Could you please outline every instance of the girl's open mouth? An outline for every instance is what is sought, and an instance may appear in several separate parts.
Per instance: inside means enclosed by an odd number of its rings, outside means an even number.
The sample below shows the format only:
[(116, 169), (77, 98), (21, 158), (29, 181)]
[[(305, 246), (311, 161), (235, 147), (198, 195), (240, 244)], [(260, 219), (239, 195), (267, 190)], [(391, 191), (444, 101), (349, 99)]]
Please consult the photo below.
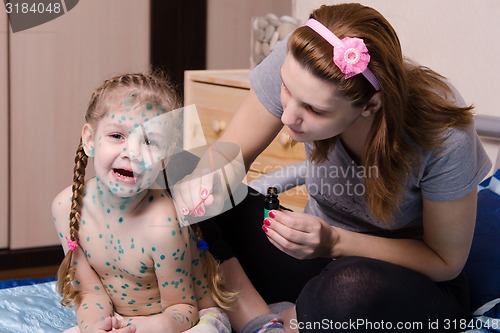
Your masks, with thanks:
[(135, 182), (135, 177), (133, 171), (124, 169), (120, 169), (116, 168), (118, 169), (113, 169), (113, 173), (114, 175), (119, 181), (133, 183), (131, 182)]

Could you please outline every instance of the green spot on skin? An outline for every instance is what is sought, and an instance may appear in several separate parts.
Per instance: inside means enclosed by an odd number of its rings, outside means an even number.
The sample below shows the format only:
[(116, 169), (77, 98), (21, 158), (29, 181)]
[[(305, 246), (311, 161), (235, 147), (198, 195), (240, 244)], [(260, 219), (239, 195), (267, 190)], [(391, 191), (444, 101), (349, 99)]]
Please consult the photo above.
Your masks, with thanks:
[(154, 247), (152, 247), (152, 251), (155, 252), (156, 250), (156, 248)]
[(118, 220), (119, 223), (122, 223), (123, 221), (123, 217), (120, 217)]
[(95, 286), (94, 288), (97, 292), (98, 290), (99, 292), (100, 288), (99, 286)]
[(160, 258), (161, 260), (165, 260), (166, 256), (165, 258), (165, 255), (161, 255)]

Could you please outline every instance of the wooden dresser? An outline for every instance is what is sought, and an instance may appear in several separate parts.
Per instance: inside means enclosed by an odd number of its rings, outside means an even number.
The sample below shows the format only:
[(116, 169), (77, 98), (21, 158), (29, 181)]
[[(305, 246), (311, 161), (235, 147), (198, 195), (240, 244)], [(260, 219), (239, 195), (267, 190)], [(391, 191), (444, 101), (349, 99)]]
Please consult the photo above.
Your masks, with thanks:
[[(188, 148), (194, 147), (205, 139), (209, 143), (218, 139), (230, 121), (250, 89), (250, 83), (248, 78), (249, 70), (198, 70), (185, 72), (184, 95), (184, 105), (195, 104), (201, 124), (201, 129), (193, 124), (186, 124), (188, 133), (186, 144)], [(283, 129), (272, 143), (253, 163), (247, 176), (248, 181), (286, 165), (297, 163), (305, 159), (304, 145), (300, 143), (296, 144), (292, 147), (289, 136)], [(307, 199), (305, 188), (301, 186), (280, 195), (281, 204), (296, 211), (302, 211)]]

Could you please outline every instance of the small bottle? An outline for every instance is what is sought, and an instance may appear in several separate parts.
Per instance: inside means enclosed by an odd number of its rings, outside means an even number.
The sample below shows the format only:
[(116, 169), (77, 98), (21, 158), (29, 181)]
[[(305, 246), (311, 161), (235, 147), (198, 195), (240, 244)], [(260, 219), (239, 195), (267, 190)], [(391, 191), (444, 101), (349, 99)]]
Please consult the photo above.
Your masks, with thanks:
[(269, 211), (274, 210), (278, 210), (280, 207), (280, 205), (278, 197), (278, 191), (276, 187), (269, 187), (267, 191), (267, 194), (264, 200), (264, 218), (267, 218), (269, 215)]

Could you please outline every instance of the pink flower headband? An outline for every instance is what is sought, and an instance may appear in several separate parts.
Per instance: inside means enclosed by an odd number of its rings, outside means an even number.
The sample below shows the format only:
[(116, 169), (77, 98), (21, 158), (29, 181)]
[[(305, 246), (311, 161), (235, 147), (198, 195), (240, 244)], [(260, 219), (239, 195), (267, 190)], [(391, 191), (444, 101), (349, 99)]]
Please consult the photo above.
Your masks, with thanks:
[(346, 37), (341, 40), (331, 31), (315, 19), (309, 19), (305, 24), (321, 36), (333, 46), (333, 61), (343, 74), (346, 79), (361, 73), (372, 85), (378, 92), (380, 89), (380, 84), (372, 71), (367, 67), (370, 60), (370, 56), (363, 40), (359, 38)]

